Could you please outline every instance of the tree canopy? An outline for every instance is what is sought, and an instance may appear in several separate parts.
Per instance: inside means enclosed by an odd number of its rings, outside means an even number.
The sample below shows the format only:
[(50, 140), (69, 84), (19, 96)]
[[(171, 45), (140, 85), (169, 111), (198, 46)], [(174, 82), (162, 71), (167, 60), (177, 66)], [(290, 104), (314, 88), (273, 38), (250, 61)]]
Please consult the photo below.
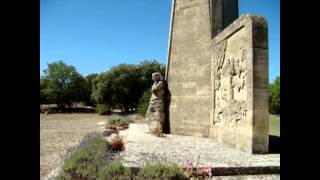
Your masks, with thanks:
[(85, 84), (86, 82), (84, 78), (76, 71), (75, 67), (70, 65), (66, 65), (63, 61), (56, 61), (48, 64), (48, 68), (44, 71), (44, 75), (41, 79), (40, 84), (40, 94), (44, 97), (58, 105), (58, 107), (62, 108), (66, 105), (70, 105), (74, 102), (78, 102), (84, 99), (86, 95), (87, 91)]
[(269, 103), (270, 113), (275, 114), (280, 114), (280, 76), (277, 76), (273, 83), (270, 86), (269, 91), (270, 89)]

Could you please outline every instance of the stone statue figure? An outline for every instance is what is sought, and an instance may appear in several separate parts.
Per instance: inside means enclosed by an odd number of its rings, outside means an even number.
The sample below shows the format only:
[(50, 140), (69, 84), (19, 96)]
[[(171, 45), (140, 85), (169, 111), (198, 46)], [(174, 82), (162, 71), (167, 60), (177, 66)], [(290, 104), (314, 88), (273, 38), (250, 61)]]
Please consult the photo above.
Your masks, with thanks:
[(149, 124), (149, 129), (151, 133), (158, 134), (162, 134), (164, 126), (165, 115), (164, 108), (164, 86), (163, 77), (160, 72), (156, 72), (152, 74), (152, 78), (154, 82), (151, 89), (152, 93), (150, 100), (148, 109), (145, 118)]

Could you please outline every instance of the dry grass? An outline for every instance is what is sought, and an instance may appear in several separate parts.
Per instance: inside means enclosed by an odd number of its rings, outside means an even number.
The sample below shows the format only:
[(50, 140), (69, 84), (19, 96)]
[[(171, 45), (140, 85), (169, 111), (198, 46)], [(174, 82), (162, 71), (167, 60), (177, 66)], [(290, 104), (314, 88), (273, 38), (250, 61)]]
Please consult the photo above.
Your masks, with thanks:
[(96, 114), (52, 114), (48, 115), (40, 114), (40, 173), (41, 177), (48, 175), (51, 171), (55, 169), (58, 165), (59, 154), (64, 152), (67, 148), (76, 144), (88, 133), (97, 130), (98, 126), (97, 123), (102, 121), (106, 121), (107, 117), (105, 116), (100, 116)]

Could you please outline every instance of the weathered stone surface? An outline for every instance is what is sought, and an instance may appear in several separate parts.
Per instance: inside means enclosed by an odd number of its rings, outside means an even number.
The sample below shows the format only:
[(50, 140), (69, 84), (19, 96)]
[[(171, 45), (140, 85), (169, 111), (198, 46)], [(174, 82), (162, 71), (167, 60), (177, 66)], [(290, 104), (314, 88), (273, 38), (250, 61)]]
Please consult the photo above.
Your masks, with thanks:
[(170, 96), (167, 108), (167, 119), (170, 123), (170, 132), (174, 134), (189, 135), (204, 137), (211, 136), (219, 141), (232, 145), (241, 150), (252, 153), (264, 153), (268, 151), (268, 63), (268, 33), (267, 24), (264, 18), (250, 15), (244, 15), (235, 20), (238, 16), (238, 0), (174, 0), (173, 7), (166, 77), (168, 92)]
[(150, 103), (145, 117), (149, 124), (149, 130), (154, 133), (162, 133), (164, 128), (164, 122), (165, 118), (164, 109), (164, 84), (162, 75), (158, 72), (152, 74), (152, 79), (154, 80), (154, 84), (152, 86), (152, 90), (151, 88), (152, 94), (150, 99)]
[(263, 17), (248, 15), (244, 15), (240, 17), (213, 39), (212, 71), (211, 88), (213, 99), (211, 121), (210, 135), (222, 142), (230, 144), (241, 150), (252, 153), (268, 153), (268, 61), (267, 24)]
[(173, 7), (171, 33), (169, 43), (169, 48), (166, 78), (168, 85), (168, 90), (171, 95), (170, 100), (168, 120), (170, 121), (170, 133), (199, 136), (204, 137), (209, 136), (210, 105), (211, 105), (210, 95), (211, 51), (211, 39), (228, 24), (238, 17), (237, 0), (212, 0), (173, 0)]

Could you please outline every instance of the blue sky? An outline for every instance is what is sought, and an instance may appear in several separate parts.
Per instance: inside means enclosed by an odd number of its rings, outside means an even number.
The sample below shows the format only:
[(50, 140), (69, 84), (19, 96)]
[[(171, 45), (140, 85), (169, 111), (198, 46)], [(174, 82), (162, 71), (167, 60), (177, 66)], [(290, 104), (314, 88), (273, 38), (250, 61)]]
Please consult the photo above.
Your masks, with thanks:
[[(155, 59), (162, 63), (166, 63), (171, 7), (171, 0), (74, 0), (40, 0), (40, 72), (47, 68), (47, 63), (58, 60), (62, 60), (68, 64), (74, 65), (81, 74), (86, 75), (92, 73), (96, 73), (103, 72), (118, 64), (123, 63), (137, 64), (145, 59)], [(280, 74), (280, 0), (239, 0), (239, 14), (250, 13), (265, 16), (268, 22), (269, 28), (269, 78), (270, 82), (274, 80), (275, 76)]]

